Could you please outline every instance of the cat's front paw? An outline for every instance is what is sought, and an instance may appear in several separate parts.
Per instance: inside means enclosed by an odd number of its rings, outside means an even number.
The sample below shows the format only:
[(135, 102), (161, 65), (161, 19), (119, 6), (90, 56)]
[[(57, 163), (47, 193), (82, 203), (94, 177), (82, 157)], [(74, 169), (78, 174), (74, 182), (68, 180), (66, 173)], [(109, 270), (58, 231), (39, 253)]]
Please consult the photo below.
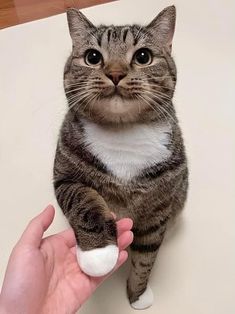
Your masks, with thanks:
[(116, 245), (112, 244), (106, 246), (102, 248), (96, 248), (91, 250), (85, 251), (81, 250), (78, 245), (77, 248), (77, 255), (78, 263), (80, 267), (83, 272), (90, 276), (97, 277), (103, 276), (107, 274), (111, 271), (112, 271), (116, 264), (118, 259), (119, 251), (118, 247)]

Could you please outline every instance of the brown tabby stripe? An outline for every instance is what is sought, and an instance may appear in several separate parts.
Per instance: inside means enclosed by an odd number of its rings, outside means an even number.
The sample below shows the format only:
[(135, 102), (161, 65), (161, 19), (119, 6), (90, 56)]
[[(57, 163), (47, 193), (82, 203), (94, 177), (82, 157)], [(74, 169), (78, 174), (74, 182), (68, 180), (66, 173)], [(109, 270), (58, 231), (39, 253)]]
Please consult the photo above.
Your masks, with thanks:
[(109, 43), (111, 35), (111, 30), (110, 28), (107, 32), (107, 40)]
[(149, 168), (144, 171), (140, 176), (141, 178), (154, 179), (160, 176), (166, 172), (168, 171), (172, 171), (176, 169), (182, 165), (185, 161), (185, 157), (184, 155), (180, 155), (177, 159), (173, 160), (172, 159), (167, 162), (162, 163)]
[(169, 217), (165, 217), (165, 219), (164, 219), (155, 225), (150, 226), (144, 229), (137, 228), (133, 228), (132, 230), (135, 236), (142, 236), (147, 235), (154, 232), (158, 231), (162, 226), (164, 226), (169, 219)]
[(161, 243), (144, 244), (139, 244), (133, 243), (131, 244), (131, 248), (133, 251), (137, 251), (141, 253), (156, 252), (154, 251), (158, 250), (161, 244)]
[(139, 265), (143, 267), (148, 267), (152, 266), (152, 263), (145, 263), (140, 261)]
[(128, 29), (125, 29), (123, 32), (123, 42), (127, 41), (126, 40), (127, 35), (128, 31)]

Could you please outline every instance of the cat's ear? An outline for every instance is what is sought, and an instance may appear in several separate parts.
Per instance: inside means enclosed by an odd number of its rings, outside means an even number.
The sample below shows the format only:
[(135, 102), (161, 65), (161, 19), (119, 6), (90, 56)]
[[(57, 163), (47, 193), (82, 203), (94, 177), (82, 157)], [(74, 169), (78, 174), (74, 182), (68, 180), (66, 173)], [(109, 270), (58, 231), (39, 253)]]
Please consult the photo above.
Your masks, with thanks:
[(176, 14), (176, 10), (175, 6), (171, 6), (167, 7), (157, 15), (147, 27), (147, 28), (152, 34), (156, 39), (156, 42), (160, 45), (165, 47), (171, 50), (171, 47), (175, 28)]
[(77, 41), (75, 40), (82, 37), (86, 37), (87, 35), (91, 30), (91, 29), (95, 29), (95, 26), (87, 19), (85, 15), (81, 13), (78, 9), (77, 9), (72, 8), (67, 10), (67, 18), (69, 27), (70, 35), (73, 41)]

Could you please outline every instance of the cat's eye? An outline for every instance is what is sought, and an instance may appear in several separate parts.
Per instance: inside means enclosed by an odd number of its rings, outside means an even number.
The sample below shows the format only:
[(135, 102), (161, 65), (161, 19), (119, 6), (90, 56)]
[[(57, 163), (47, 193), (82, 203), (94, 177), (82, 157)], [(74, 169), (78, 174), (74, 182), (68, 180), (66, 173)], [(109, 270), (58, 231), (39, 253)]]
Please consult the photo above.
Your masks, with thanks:
[(87, 65), (96, 66), (100, 64), (101, 64), (102, 60), (102, 54), (97, 50), (94, 49), (90, 49), (86, 51), (85, 56), (85, 62)]
[(145, 65), (149, 65), (152, 61), (152, 54), (150, 50), (146, 48), (142, 48), (138, 50), (134, 53), (133, 62), (140, 66)]

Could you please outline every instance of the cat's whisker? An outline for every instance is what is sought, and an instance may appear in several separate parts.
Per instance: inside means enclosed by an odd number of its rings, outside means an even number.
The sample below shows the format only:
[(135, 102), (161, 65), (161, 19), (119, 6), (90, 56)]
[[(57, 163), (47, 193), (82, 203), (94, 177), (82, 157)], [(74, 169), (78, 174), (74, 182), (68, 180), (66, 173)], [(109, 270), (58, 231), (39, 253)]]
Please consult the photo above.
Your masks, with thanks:
[[(169, 117), (166, 111), (161, 109), (164, 109), (161, 107), (160, 106), (158, 102), (155, 102), (157, 101), (151, 98), (151, 101), (153, 101), (153, 103), (157, 109), (163, 116), (166, 120), (168, 124), (169, 124), (168, 120), (169, 122)], [(157, 103), (157, 107), (156, 105)]]
[(87, 99), (87, 103), (85, 107), (84, 106), (84, 111), (88, 105), (89, 103), (89, 108), (88, 113), (89, 111), (89, 115), (91, 118), (91, 108), (94, 103), (94, 101), (97, 97), (97, 96), (96, 92), (90, 99)]
[(91, 81), (98, 81), (100, 80), (99, 77), (92, 77), (84, 76), (83, 79), (79, 79), (79, 81), (75, 81), (74, 83), (67, 83), (66, 81), (65, 86), (71, 86), (76, 85), (80, 83), (87, 83), (89, 79), (89, 83)]
[(72, 86), (67, 86), (65, 87), (65, 91), (68, 91), (73, 89), (76, 88), (89, 86), (87, 83), (86, 81), (86, 83), (76, 84)]
[(152, 105), (145, 97), (140, 96), (139, 98), (143, 101), (153, 110), (157, 113), (158, 116), (159, 114), (159, 113)]
[(70, 94), (77, 91), (85, 90), (85, 88), (83, 87), (79, 87), (81, 88), (77, 88), (67, 91), (65, 91), (66, 96), (68, 94)]
[(172, 97), (170, 97), (164, 94), (153, 89), (154, 90), (144, 90), (144, 93), (147, 93), (151, 95), (152, 93), (152, 95), (156, 95), (160, 97), (167, 103), (171, 103), (172, 101)]
[(72, 95), (68, 97), (67, 98), (68, 101), (71, 101), (75, 99), (80, 99), (83, 95), (88, 94), (88, 91), (82, 91), (84, 92), (77, 93), (74, 95)]
[(87, 82), (82, 82), (84, 83), (79, 83), (71, 85), (67, 85), (65, 86), (65, 90), (68, 89), (69, 91), (69, 89), (78, 87), (82, 86), (86, 86), (87, 84)]
[(146, 104), (150, 107), (158, 114), (158, 112), (151, 104), (144, 96), (138, 94), (137, 97), (138, 98), (146, 103), (148, 103)]
[[(176, 119), (175, 119), (167, 109), (167, 108), (169, 105), (169, 103), (167, 103), (162, 99), (156, 95), (154, 95), (154, 98), (157, 98), (158, 102), (157, 100), (158, 107), (159, 105), (162, 111), (163, 110), (169, 117), (174, 123), (177, 123)], [(161, 103), (161, 102), (167, 106), (165, 107), (163, 107)], [(160, 100), (160, 104), (159, 102)]]
[(99, 85), (95, 85), (95, 84), (93, 85), (88, 86), (90, 85), (81, 86), (76, 88), (74, 88), (69, 90), (65, 92), (66, 94), (71, 93), (75, 91), (84, 90), (82, 89), (87, 90), (97, 89), (104, 88), (102, 85), (102, 87)]
[(143, 89), (143, 92), (149, 92), (154, 94), (155, 93), (159, 94), (160, 95), (165, 99), (171, 101), (172, 99), (173, 98), (168, 96), (168, 95), (161, 92), (155, 89), (151, 88), (149, 89)]
[(76, 88), (78, 86), (84, 85), (88, 82), (79, 82), (75, 84), (65, 84), (64, 87), (65, 90), (71, 88), (71, 87), (75, 87)]
[(68, 111), (71, 111), (78, 103), (78, 101), (76, 101), (72, 102), (70, 105), (69, 103)]
[(155, 76), (154, 75), (150, 76), (151, 75), (146, 75), (143, 79), (144, 82), (148, 83), (152, 81), (152, 82), (156, 84), (157, 83), (156, 80), (160, 80), (162, 81), (166, 79), (171, 79), (172, 81), (172, 82), (176, 83), (175, 79), (172, 76), (172, 75)]
[(73, 96), (75, 93), (75, 91), (77, 95), (78, 94), (81, 92), (87, 91), (90, 89), (82, 88), (78, 88), (73, 90), (72, 90), (69, 92), (65, 92), (67, 98), (68, 97)]
[(86, 81), (86, 83), (80, 85), (76, 85), (72, 87), (74, 88), (70, 89), (66, 87), (65, 90), (65, 94), (72, 93), (74, 91), (75, 91), (87, 88), (99, 88), (100, 86), (95, 84), (94, 82), (92, 85), (89, 85)]
[(87, 90), (85, 90), (77, 93), (73, 95), (67, 96), (67, 100), (69, 100), (69, 101), (73, 99), (79, 98), (85, 94), (89, 94), (92, 93), (97, 92), (97, 90), (91, 89)]
[[(144, 83), (151, 85), (155, 85), (154, 86), (156, 85), (159, 86), (156, 80), (155, 82), (154, 79), (149, 79), (151, 80), (143, 80), (143, 84)], [(159, 82), (161, 82), (161, 84), (163, 80), (164, 82), (164, 79), (169, 78), (167, 77), (161, 80), (159, 78)], [(165, 87), (167, 88), (167, 86), (164, 86)], [(162, 86), (163, 87), (163, 85), (159, 85)]]
[[(149, 97), (146, 95), (150, 100), (153, 101), (154, 103), (157, 104), (157, 109), (159, 109), (160, 111), (164, 111), (168, 117), (169, 117), (174, 123), (177, 123), (177, 122), (167, 109), (163, 107), (160, 102), (163, 102), (168, 107), (169, 106), (169, 103), (167, 103), (159, 97), (156, 97), (156, 95), (153, 95), (152, 93), (149, 94), (154, 97), (154, 98), (151, 97)], [(157, 98), (158, 101), (156, 101), (156, 99), (154, 99), (154, 98)], [(160, 101), (160, 102), (159, 101)]]
[(80, 105), (75, 112), (76, 113), (79, 108), (84, 102), (87, 102), (84, 108), (83, 109), (84, 112), (86, 108), (89, 104), (90, 106), (90, 102), (94, 100), (96, 98), (96, 94), (90, 94), (88, 95), (86, 96), (88, 97), (84, 97), (82, 102), (79, 102), (79, 106)]
[(167, 89), (170, 90), (175, 91), (175, 88), (167, 86), (161, 85), (150, 83), (147, 81), (142, 85), (151, 86), (158, 88), (166, 89), (167, 91)]
[(84, 86), (89, 86), (90, 81), (90, 79), (88, 83), (88, 81), (83, 82), (79, 82), (75, 84), (68, 84), (64, 85), (64, 90), (67, 91), (65, 90), (70, 90), (70, 89), (79, 87)]
[(172, 75), (161, 75), (163, 76), (155, 75), (146, 75), (146, 77), (144, 78), (151, 79), (158, 79), (156, 78), (162, 79), (169, 78), (173, 79)]
[(74, 95), (74, 96), (67, 100), (70, 100), (68, 101), (69, 103), (69, 110), (71, 110), (74, 106), (71, 107), (71, 102), (72, 104), (76, 103), (79, 104), (81, 103), (81, 99), (82, 101), (84, 97), (85, 99), (85, 97), (90, 95), (90, 93), (85, 92), (83, 93)]
[(91, 94), (89, 93), (84, 93), (84, 94), (80, 96), (78, 101), (79, 105), (82, 105), (85, 99), (89, 97)]
[(88, 76), (82, 79), (80, 77), (79, 80), (75, 80), (74, 82), (69, 83), (66, 81), (65, 80), (65, 85), (68, 86), (75, 85), (79, 83), (86, 83), (88, 79), (90, 80), (94, 80), (91, 78), (89, 78)]
[[(91, 119), (92, 115), (91, 117), (91, 112), (95, 103), (93, 101), (90, 105), (89, 110), (89, 116)], [(99, 92), (98, 94), (97, 92), (96, 99), (98, 100), (100, 96), (101, 92)]]
[(82, 101), (81, 105), (84, 101), (82, 100), (87, 98), (88, 100), (90, 95), (91, 96), (96, 95), (96, 91), (89, 91), (90, 92), (82, 95), (84, 96), (79, 99), (79, 103), (81, 99)]
[(89, 80), (87, 79), (92, 80), (92, 78), (86, 77), (87, 78), (80, 79), (76, 81), (72, 82), (74, 83), (69, 83), (66, 81), (64, 81), (65, 86), (73, 86), (78, 84), (85, 83)]
[[(162, 116), (163, 114), (163, 117), (167, 120), (168, 120), (167, 117), (162, 110), (158, 107), (157, 108), (152, 105), (151, 102), (153, 101), (152, 98), (148, 97), (146, 94), (142, 99), (158, 114), (159, 116), (159, 111)], [(146, 97), (147, 96), (147, 98), (150, 100), (148, 100), (144, 97)]]

